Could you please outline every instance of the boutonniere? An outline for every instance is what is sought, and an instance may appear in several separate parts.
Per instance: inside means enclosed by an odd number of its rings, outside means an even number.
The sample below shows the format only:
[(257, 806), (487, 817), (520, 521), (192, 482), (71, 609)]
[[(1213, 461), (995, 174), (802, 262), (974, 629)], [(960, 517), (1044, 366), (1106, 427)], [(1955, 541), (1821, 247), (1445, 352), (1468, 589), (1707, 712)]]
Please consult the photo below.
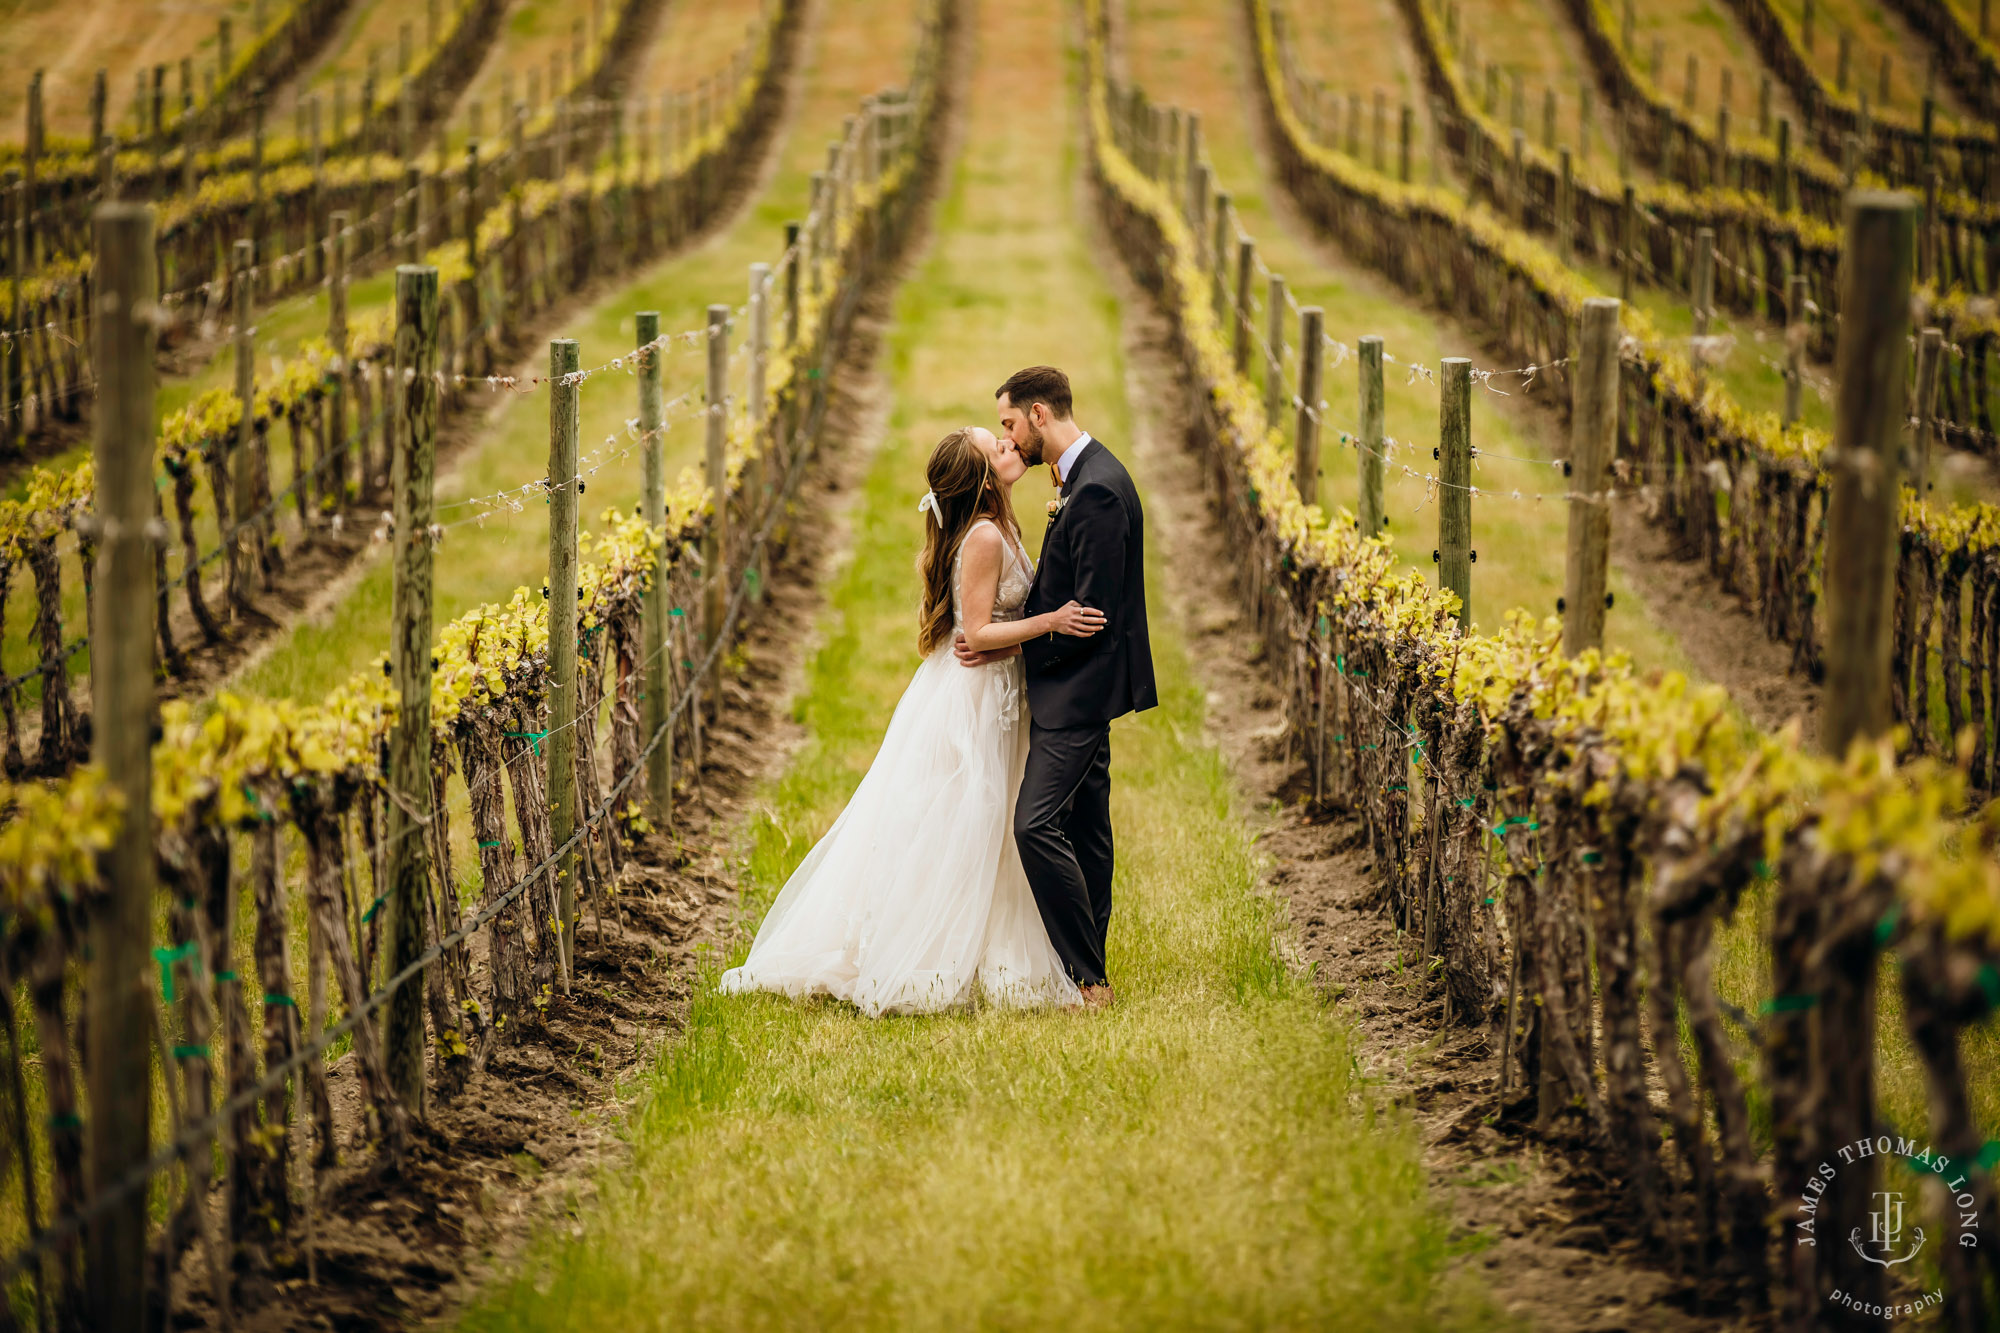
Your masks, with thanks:
[(1047, 516), (1052, 521), (1057, 517), (1066, 503), (1068, 497), (1060, 495), (1048, 501), (1046, 507)]

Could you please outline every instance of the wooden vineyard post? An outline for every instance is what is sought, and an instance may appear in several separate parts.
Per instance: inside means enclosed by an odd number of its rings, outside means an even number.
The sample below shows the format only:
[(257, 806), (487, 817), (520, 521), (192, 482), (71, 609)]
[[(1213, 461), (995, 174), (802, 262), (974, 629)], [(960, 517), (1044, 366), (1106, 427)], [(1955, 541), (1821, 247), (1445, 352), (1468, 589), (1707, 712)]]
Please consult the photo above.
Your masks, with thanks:
[(1910, 482), (1919, 499), (1929, 491), (1929, 466), (1937, 431), (1936, 401), (1944, 347), (1942, 329), (1927, 326), (1919, 334), (1914, 408), (1909, 467)]
[(1441, 187), (1444, 178), (1443, 157), (1445, 150), (1445, 124), (1444, 105), (1441, 99), (1432, 97), (1432, 109), (1431, 128), (1428, 138), (1429, 185), (1434, 188)]
[(1511, 153), (1508, 191), (1510, 210), (1513, 214), (1515, 223), (1525, 231), (1530, 229), (1532, 222), (1528, 192), (1526, 186), (1525, 135), (1518, 126), (1511, 131)]
[(328, 447), (333, 451), (329, 473), (324, 484), (338, 506), (345, 506), (349, 464), (346, 454), (346, 428), (347, 386), (352, 380), (346, 362), (348, 348), (347, 263), (349, 213), (337, 210), (330, 215), (327, 241), (328, 289), (328, 343), (334, 359), (336, 381), (328, 399)]
[(1438, 484), (1439, 544), (1437, 552), (1440, 588), (1457, 593), (1460, 603), (1458, 619), (1461, 629), (1470, 628), (1470, 565), (1476, 556), (1471, 547), (1471, 442), (1470, 419), (1471, 361), (1466, 358), (1447, 357), (1440, 360), (1440, 440)]
[(1622, 204), (1620, 218), (1620, 276), (1621, 300), (1630, 302), (1636, 264), (1636, 209), (1635, 188), (1628, 182), (1623, 188)]
[(810, 179), (810, 209), (808, 217), (807, 250), (808, 294), (816, 299), (822, 291), (822, 263), (825, 240), (828, 231), (826, 218), (830, 208), (830, 193), (825, 172), (813, 172)]
[(1319, 404), (1321, 388), (1323, 309), (1317, 305), (1302, 309), (1299, 348), (1299, 404), (1297, 410), (1295, 442), (1295, 482), (1302, 501), (1308, 505), (1316, 504), (1319, 469)]
[[(110, 202), (94, 212), (94, 362), (100, 379), (93, 432), (97, 520), (97, 638), (91, 660), (95, 725), (94, 758), (125, 805), (115, 840), (104, 858), (103, 904), (91, 917), (86, 1014), (90, 1178), (100, 1189), (127, 1176), (146, 1159), (151, 1139), (150, 999), (145, 978), (152, 938), (153, 877), (151, 728), (154, 714), (153, 449), (155, 425), (154, 321), (156, 270), (151, 207)], [(145, 1318), (146, 1191), (134, 1191), (91, 1224), (86, 1234), (91, 1326), (105, 1330), (141, 1328)]]
[(705, 592), (702, 647), (704, 654), (714, 652), (714, 661), (706, 683), (710, 717), (720, 717), (723, 660), (718, 649), (729, 588), (727, 575), (729, 511), (725, 449), (729, 306), (717, 304), (707, 307), (707, 344), (705, 476), (713, 512), (703, 544), (702, 572)]
[[(309, 207), (307, 215), (307, 235), (317, 236), (322, 226), (322, 211), (325, 192), (324, 167), (324, 147), (322, 138), (321, 103), (319, 96), (315, 94), (309, 99), (310, 151), (310, 164), (313, 172)], [(315, 249), (312, 273), (316, 280), (326, 279), (328, 257), (323, 250)]]
[(1202, 142), (1201, 117), (1199, 112), (1189, 111), (1186, 115), (1186, 132), (1183, 177), (1186, 187), (1184, 207), (1185, 217), (1198, 234), (1201, 219), (1206, 203), (1208, 187), (1206, 168), (1202, 161)]
[(1604, 495), (1607, 470), (1615, 448), (1619, 378), (1618, 352), (1620, 303), (1606, 298), (1589, 298), (1584, 302), (1573, 383), (1566, 580), (1563, 606), (1563, 651), (1571, 656), (1602, 646), (1607, 600), (1606, 590), (1610, 509)]
[[(478, 230), (483, 211), (480, 206), (480, 162), (478, 141), (470, 138), (465, 145), (463, 175), (463, 200), (462, 230), (469, 276), (459, 284), (462, 337), (471, 347), (461, 355), (460, 368), (474, 374), (485, 374), (491, 369), (481, 312), (481, 284), (479, 278), (482, 259), (478, 242)], [(448, 224), (439, 229), (447, 232)]]
[[(642, 517), (650, 529), (662, 529), (665, 521), (665, 487), (662, 437), (663, 415), (661, 377), (662, 349), (652, 345), (658, 340), (660, 319), (658, 311), (641, 311), (636, 316), (636, 343), (641, 350), (638, 371), (639, 424), (642, 438)], [(642, 615), (643, 672), (642, 697), (642, 745), (653, 739), (669, 716), (669, 676), (666, 649), (668, 609), (663, 551), (646, 594)], [(671, 827), (672, 745), (663, 738), (647, 760), (648, 819), (662, 829)]]
[(1692, 309), (1692, 328), (1696, 338), (1708, 335), (1713, 306), (1715, 233), (1712, 228), (1702, 227), (1697, 230), (1693, 270)]
[(1566, 146), (1559, 151), (1560, 168), (1556, 199), (1556, 225), (1559, 258), (1566, 265), (1572, 261), (1572, 236), (1574, 208), (1572, 151)]
[(1773, 207), (1782, 214), (1791, 208), (1790, 120), (1787, 116), (1778, 120), (1776, 138), (1776, 169), (1774, 174)]
[(1238, 374), (1247, 376), (1249, 372), (1253, 331), (1251, 296), (1251, 283), (1255, 265), (1255, 245), (1249, 238), (1239, 238), (1237, 246), (1234, 299), (1234, 364)]
[(1825, 463), (1832, 477), (1826, 514), (1825, 579), (1828, 626), (1822, 743), (1829, 754), (1841, 758), (1853, 742), (1882, 736), (1891, 723), (1889, 683), (1899, 501), (1898, 454), (1906, 413), (1906, 360), (1915, 206), (1909, 196), (1888, 192), (1857, 192), (1847, 199), (1844, 254), (1876, 256), (1874, 263), (1843, 265), (1842, 317), (1836, 362), (1836, 405), (1833, 447)]
[(1923, 210), (1918, 238), (1918, 279), (1925, 283), (1935, 282), (1938, 271), (1938, 260), (1940, 245), (1939, 200), (1942, 187), (1941, 171), (1934, 167), (1927, 173), (1923, 201)]
[(786, 463), (775, 451), (776, 440), (765, 435), (765, 402), (770, 340), (769, 297), (772, 276), (769, 263), (750, 264), (748, 284), (748, 311), (750, 323), (746, 389), (745, 417), (760, 481), (757, 504), (752, 519), (760, 521), (768, 493), (773, 493), (783, 480), (772, 470)]
[[(429, 841), (425, 827), (432, 813), (431, 726), (433, 603), (432, 584), (432, 533), (438, 398), (436, 378), (439, 322), (439, 275), (433, 267), (403, 266), (396, 271), (396, 359), (409, 373), (389, 394), (403, 420), (392, 465), (394, 527), (391, 678), (399, 700), (396, 722), (389, 739), (389, 798), (386, 815), (387, 882), (376, 889), (386, 897), (390, 943), (389, 977), (414, 964), (424, 951), (429, 900)], [(384, 1037), (390, 1086), (413, 1118), (425, 1114), (423, 986), (406, 982), (388, 1001)]]
[(1808, 334), (1806, 319), (1808, 299), (1808, 280), (1804, 274), (1792, 274), (1787, 281), (1786, 296), (1786, 355), (1784, 375), (1784, 400), (1781, 424), (1787, 428), (1800, 419), (1802, 408), (1805, 346)]
[(797, 347), (800, 331), (800, 266), (801, 224), (793, 222), (785, 225), (785, 344), (788, 354)]
[(1384, 339), (1379, 335), (1365, 335), (1359, 339), (1357, 356), (1360, 408), (1357, 443), (1358, 473), (1358, 530), (1365, 539), (1379, 536), (1383, 526), (1383, 461), (1385, 424), (1383, 366)]
[(1266, 372), (1264, 402), (1267, 427), (1280, 427), (1283, 422), (1283, 413), (1286, 401), (1283, 362), (1284, 336), (1284, 320), (1287, 304), (1285, 279), (1274, 273), (1268, 278), (1266, 308), (1267, 322)]
[(227, 520), (218, 512), (218, 522), (228, 536), (229, 560), (228, 597), (239, 618), (248, 610), (248, 589), (256, 566), (255, 533), (248, 527), (254, 492), (252, 445), (254, 434), (254, 330), (252, 324), (252, 241), (239, 239), (233, 244), (231, 293), (234, 310), (234, 385), (242, 409), (230, 460), (232, 485), (231, 512)]
[[(578, 525), (580, 386), (569, 379), (579, 368), (579, 348), (574, 339), (551, 340), (548, 379), (550, 388), (548, 489), (550, 505), (548, 587), (549, 617), (548, 655), (549, 707), (545, 733), (552, 848), (561, 849), (571, 841), (577, 825), (576, 735), (577, 703)], [(559, 852), (552, 871), (558, 906), (558, 957), (565, 995), (569, 994), (574, 972), (574, 950), (576, 930), (575, 857), (573, 850)]]
[(1227, 328), (1227, 263), (1229, 238), (1235, 231), (1231, 196), (1226, 192), (1217, 190), (1214, 197), (1213, 232), (1211, 249), (1207, 265), (1210, 274), (1211, 304), (1219, 329)]

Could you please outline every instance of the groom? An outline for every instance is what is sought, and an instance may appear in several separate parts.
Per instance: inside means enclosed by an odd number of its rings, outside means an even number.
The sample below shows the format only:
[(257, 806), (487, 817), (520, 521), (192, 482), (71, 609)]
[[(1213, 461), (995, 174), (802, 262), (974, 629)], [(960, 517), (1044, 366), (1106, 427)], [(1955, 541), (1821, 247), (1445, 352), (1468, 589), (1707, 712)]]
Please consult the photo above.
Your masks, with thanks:
[[(1086, 638), (1051, 634), (1022, 644), (1031, 717), (1030, 750), (1013, 818), (1019, 852), (1051, 942), (1088, 1003), (1100, 1007), (1113, 999), (1105, 968), (1105, 944), (1111, 910), (1113, 837), (1110, 819), (1109, 728), (1113, 718), (1157, 705), (1144, 596), (1142, 507), (1129, 474), (1109, 449), (1073, 424), (1070, 382), (1061, 369), (1036, 365), (1014, 373), (995, 391), (1001, 427), (1027, 465), (1052, 464), (1060, 491), (1052, 503), (1038, 570), (1022, 614), (1030, 617), (1075, 601), (1106, 613), (1105, 630)], [(967, 666), (982, 664), (992, 656), (968, 651), (961, 642), (956, 655)]]

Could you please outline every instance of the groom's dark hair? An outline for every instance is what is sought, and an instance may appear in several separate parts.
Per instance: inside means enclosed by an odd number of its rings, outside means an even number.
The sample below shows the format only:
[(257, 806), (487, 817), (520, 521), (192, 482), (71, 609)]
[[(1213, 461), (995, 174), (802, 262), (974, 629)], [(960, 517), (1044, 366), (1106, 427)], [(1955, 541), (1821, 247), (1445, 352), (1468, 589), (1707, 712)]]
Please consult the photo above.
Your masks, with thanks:
[(995, 397), (1007, 396), (1014, 407), (1024, 409), (1036, 402), (1042, 402), (1057, 420), (1069, 420), (1072, 412), (1072, 396), (1070, 382), (1066, 374), (1056, 367), (1039, 364), (1014, 372), (995, 392)]

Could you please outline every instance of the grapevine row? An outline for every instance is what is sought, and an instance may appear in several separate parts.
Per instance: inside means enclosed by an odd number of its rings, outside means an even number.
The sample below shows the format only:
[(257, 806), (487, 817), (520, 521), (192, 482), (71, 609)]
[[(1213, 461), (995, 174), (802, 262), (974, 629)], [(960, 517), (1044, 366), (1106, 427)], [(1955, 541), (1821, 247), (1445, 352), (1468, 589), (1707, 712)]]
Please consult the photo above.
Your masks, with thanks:
[[(164, 1189), (164, 1219), (150, 1226), (148, 1271), (173, 1274), (190, 1246), (198, 1250), (209, 1310), (221, 1318), (306, 1260), (319, 1179), (337, 1161), (345, 1135), (327, 1087), (329, 1045), (350, 1036), (363, 1093), (358, 1142), (393, 1165), (409, 1147), (412, 1105), (451, 1094), (504, 1043), (532, 1039), (567, 993), (596, 984), (576, 963), (582, 914), (616, 916), (618, 874), (635, 836), (673, 814), (673, 794), (649, 783), (657, 762), (695, 766), (720, 707), (721, 660), (781, 548), (822, 428), (830, 385), (864, 293), (889, 276), (937, 171), (941, 109), (951, 86), (937, 72), (958, 8), (947, 2), (925, 16), (908, 88), (869, 98), (829, 158), (828, 187), (774, 266), (753, 266), (750, 394), (733, 411), (718, 366), (730, 329), (713, 306), (708, 416), (719, 453), (665, 497), (659, 526), (612, 511), (580, 546), (574, 624), (558, 624), (547, 585), (468, 613), (436, 633), (417, 697), (429, 700), (428, 791), (397, 791), (382, 756), (398, 728), (402, 684), (366, 669), (315, 705), (219, 699), (207, 716), (170, 704), (152, 755), (151, 803), (166, 934), (147, 984), (169, 1131), (132, 1169), (86, 1182), (79, 1171), (91, 1112), (77, 1097), (73, 1014), (83, 945), (107, 899), (95, 854), (121, 833), (119, 804), (90, 767), (60, 782), (0, 791), (16, 816), (69, 811), (66, 824), (0, 828), (0, 883), (20, 892), (0, 949), (0, 991), (30, 994), (48, 1116), (32, 1120), (35, 1159), (51, 1161), (46, 1211), (38, 1213), (31, 1159), (16, 1160), (31, 1241), (0, 1266), (0, 1280), (32, 1287), (16, 1294), (70, 1327), (94, 1291), (138, 1289), (139, 1273), (83, 1273), (79, 1241), (114, 1216), (144, 1215), (148, 1189)], [(408, 1001), (417, 1017), (416, 1099), (398, 1057), (397, 1012)], [(473, 842), (481, 874), (475, 902), (461, 906), (452, 849)], [(300, 986), (287, 900), (296, 894), (312, 922)], [(240, 973), (238, 892), (255, 927), (251, 970)], [(413, 842), (422, 846), (410, 899), (392, 869)], [(577, 676), (554, 680), (563, 635), (574, 645)], [(398, 408), (417, 432), (424, 395), (409, 393)], [(4, 1056), (21, 1088), (21, 1044), (9, 1039)], [(574, 723), (559, 727), (554, 710), (575, 690)], [(590, 390), (562, 376), (563, 393)]]
[[(1496, 635), (1460, 630), (1459, 599), (1398, 564), (1387, 545), (1301, 499), (1284, 427), (1267, 419), (1257, 387), (1233, 362), (1203, 227), (1173, 171), (1149, 174), (1145, 97), (1110, 82), (1101, 4), (1090, 0), (1086, 65), (1091, 173), (1118, 250), (1169, 315), (1179, 365), (1196, 398), (1190, 433), (1203, 455), (1297, 748), (1313, 769), (1315, 794), (1360, 816), (1384, 883), (1382, 901), (1437, 976), (1448, 1021), (1492, 1031), (1494, 1114), (1577, 1136), (1609, 1171), (1643, 1240), (1732, 1279), (1748, 1303), (1775, 1298), (1791, 1320), (1812, 1319), (1838, 1247), (1805, 1248), (1773, 1230), (1835, 1148), (1874, 1131), (1875, 961), (1886, 951), (1902, 956), (1903, 1017), (1931, 1077), (1932, 1121), (1925, 1151), (1958, 1166), (1986, 1235), (2000, 1220), (1969, 1105), (1956, 1035), (2000, 1002), (2000, 817), (1965, 823), (1966, 773), (1928, 760), (1899, 766), (1886, 745), (1858, 745), (1840, 762), (1800, 752), (1795, 735), (1745, 735), (1721, 691), (1639, 673), (1619, 654), (1562, 652), (1560, 625), (1517, 612)], [(1380, 226), (1451, 284), (1461, 309), (1478, 289), (1532, 309), (1546, 301), (1499, 260), (1526, 258), (1520, 243), (1494, 236), (1441, 192), (1396, 186), (1295, 143), (1284, 170), (1316, 219), (1343, 214), (1342, 238)], [(1755, 885), (1769, 884), (1778, 904), (1768, 952), (1777, 1000), (1754, 1032), (1763, 1054), (1754, 1100), (1770, 1112), (1770, 1144), (1760, 1146), (1712, 977), (1717, 930)], [(1959, 1328), (1984, 1320), (1980, 1270), (1997, 1260), (1954, 1246), (1940, 1257)], [(1864, 1158), (1850, 1184), (1821, 1203), (1823, 1235), (1841, 1236), (1864, 1219), (1881, 1161)], [(1299, 131), (1276, 79), (1265, 0), (1245, 0), (1281, 131)], [(1880, 1277), (1843, 1272), (1838, 1283), (1880, 1302)], [(1569, 302), (1547, 318), (1574, 322)]]
[[(257, 584), (268, 588), (285, 566), (279, 507), (288, 497), (297, 513), (298, 541), (326, 540), (333, 515), (353, 501), (372, 502), (389, 475), (396, 419), (386, 408), (394, 372), (387, 324), (378, 316), (348, 328), (338, 301), (330, 341), (310, 343), (254, 396), (250, 432), (242, 431), (242, 399), (228, 390), (212, 390), (166, 423), (159, 443), (161, 519), (172, 518), (182, 569), (170, 577), (164, 543), (157, 559), (159, 662), (169, 677), (184, 674), (189, 647), (177, 635), (170, 597), (186, 603), (183, 630), (205, 649), (227, 642), (230, 617), (250, 614)], [(440, 268), (445, 284), (445, 409), (456, 410), (491, 373), (501, 350), (519, 344), (527, 320), (596, 276), (628, 269), (699, 231), (723, 206), (772, 123), (799, 20), (798, 0), (786, 0), (748, 59), (735, 62), (744, 79), (704, 137), (686, 144), (669, 171), (639, 179), (621, 165), (569, 170), (560, 180), (526, 182), (473, 220), (472, 233), (430, 248), (425, 258)], [(65, 640), (62, 538), (77, 532), (88, 620), (90, 545), (76, 523), (90, 508), (89, 464), (71, 478), (37, 471), (25, 500), (0, 506), (0, 610), (15, 571), (24, 565), (35, 573), (37, 666), (0, 684), (8, 773), (59, 774), (83, 757), (90, 723), (67, 685), (84, 639)], [(22, 753), (18, 695), (38, 684), (42, 722), (33, 758)], [(281, 420), (287, 427), (293, 481), (284, 494), (272, 494), (272, 436)], [(220, 607), (199, 572), (220, 556), (228, 574)], [(213, 514), (215, 546), (203, 550), (198, 513)], [(249, 469), (247, 504), (238, 505), (240, 469)]]

